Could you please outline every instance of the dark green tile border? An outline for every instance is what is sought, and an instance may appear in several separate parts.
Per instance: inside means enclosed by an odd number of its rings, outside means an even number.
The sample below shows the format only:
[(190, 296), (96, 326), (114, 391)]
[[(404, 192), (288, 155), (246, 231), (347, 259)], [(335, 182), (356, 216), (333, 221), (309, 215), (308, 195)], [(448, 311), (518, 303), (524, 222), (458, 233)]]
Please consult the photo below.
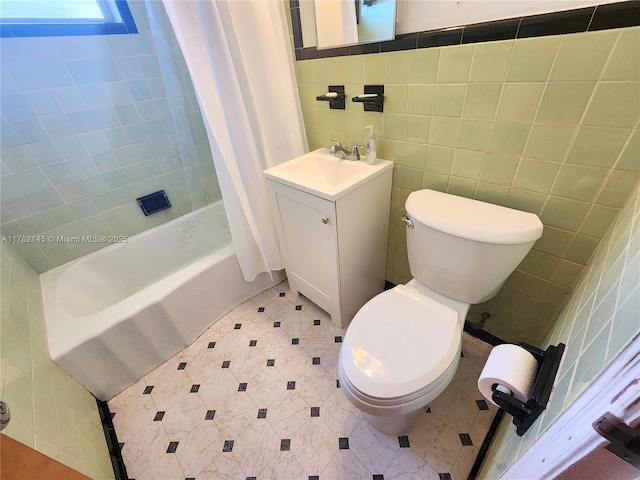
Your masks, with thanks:
[(555, 35), (629, 27), (640, 25), (640, 0), (627, 1), (590, 7), (530, 16), (465, 25), (451, 28), (397, 35), (394, 40), (332, 49), (319, 50), (314, 47), (303, 48), (298, 0), (290, 0), (291, 16), (296, 60), (301, 60), (397, 51), (433, 47)]

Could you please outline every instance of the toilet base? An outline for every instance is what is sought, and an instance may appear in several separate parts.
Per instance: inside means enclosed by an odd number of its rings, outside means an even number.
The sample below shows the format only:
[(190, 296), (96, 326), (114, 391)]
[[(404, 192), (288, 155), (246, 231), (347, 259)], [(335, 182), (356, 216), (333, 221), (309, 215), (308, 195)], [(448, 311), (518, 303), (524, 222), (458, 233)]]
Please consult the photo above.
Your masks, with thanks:
[(391, 436), (395, 436), (409, 433), (425, 410), (425, 406), (421, 408), (412, 412), (403, 415), (381, 416), (369, 414), (364, 411), (364, 416), (369, 423), (380, 432)]

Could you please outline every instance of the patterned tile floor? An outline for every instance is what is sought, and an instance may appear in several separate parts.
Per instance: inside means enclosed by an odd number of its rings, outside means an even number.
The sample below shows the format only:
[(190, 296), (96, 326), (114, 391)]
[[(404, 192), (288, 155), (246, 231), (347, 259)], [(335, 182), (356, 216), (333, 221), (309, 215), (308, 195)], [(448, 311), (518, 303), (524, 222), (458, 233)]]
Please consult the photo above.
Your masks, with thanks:
[(496, 411), (493, 405), (483, 399), (475, 384), (491, 346), (464, 333), (463, 354), (456, 376), (450, 386), (432, 403), (408, 436), (390, 437), (377, 432), (344, 397), (337, 381), (336, 371), (338, 355), (344, 330), (332, 324), (327, 314), (304, 297), (292, 294), (286, 281), (246, 301), (217, 322), (190, 346), (108, 402), (130, 479), (267, 480), (327, 480), (466, 479)]

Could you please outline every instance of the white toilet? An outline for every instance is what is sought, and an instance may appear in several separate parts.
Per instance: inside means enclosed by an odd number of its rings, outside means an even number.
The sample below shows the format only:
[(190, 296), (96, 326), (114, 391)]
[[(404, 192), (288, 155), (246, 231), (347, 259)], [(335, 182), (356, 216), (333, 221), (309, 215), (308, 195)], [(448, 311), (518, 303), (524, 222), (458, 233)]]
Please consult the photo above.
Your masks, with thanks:
[(488, 300), (497, 293), (506, 279), (522, 260), (542, 233), (543, 226), (537, 215), (431, 190), (420, 190), (410, 194), (406, 202), (407, 244), (410, 269), (414, 278), (405, 285), (399, 285), (378, 295), (365, 304), (354, 317), (344, 337), (339, 360), (338, 375), (343, 392), (354, 406), (363, 411), (368, 421), (378, 430), (391, 436), (408, 432), (428, 404), (444, 390), (455, 375), (460, 356), (463, 324), (470, 305)]

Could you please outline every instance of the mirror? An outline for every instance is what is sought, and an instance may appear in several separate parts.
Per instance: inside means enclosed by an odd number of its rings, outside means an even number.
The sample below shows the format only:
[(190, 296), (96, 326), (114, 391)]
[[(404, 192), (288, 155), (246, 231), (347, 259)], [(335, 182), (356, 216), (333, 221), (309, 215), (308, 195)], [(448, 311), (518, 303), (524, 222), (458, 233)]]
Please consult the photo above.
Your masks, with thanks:
[(319, 49), (331, 48), (390, 40), (394, 39), (395, 32), (397, 0), (324, 0), (306, 1), (302, 0), (300, 4), (300, 13), (304, 47), (311, 47), (315, 46)]

